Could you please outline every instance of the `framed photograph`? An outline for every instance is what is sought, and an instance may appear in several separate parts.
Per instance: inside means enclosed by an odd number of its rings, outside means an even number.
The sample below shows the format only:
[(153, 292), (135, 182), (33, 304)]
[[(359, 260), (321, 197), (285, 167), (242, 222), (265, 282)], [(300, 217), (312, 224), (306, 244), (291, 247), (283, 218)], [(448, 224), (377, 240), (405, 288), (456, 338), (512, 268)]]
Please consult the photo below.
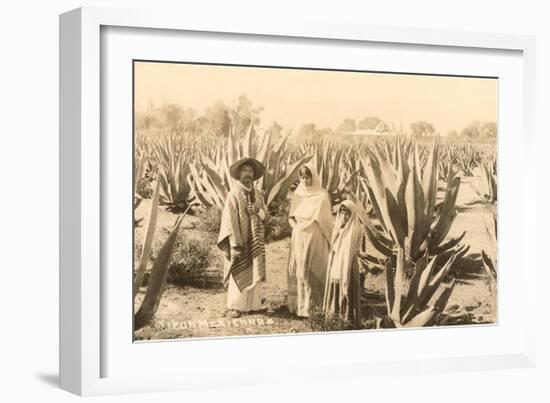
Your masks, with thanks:
[(216, 21), (148, 11), (83, 8), (60, 16), (60, 384), (66, 391), (86, 395), (256, 384), (299, 377), (317, 380), (350, 374), (429, 372), (533, 366), (534, 358), (533, 327), (535, 266), (528, 234), (535, 233), (532, 167), (534, 70), (534, 39), (528, 36), (370, 27), (312, 21), (283, 25), (257, 20)]

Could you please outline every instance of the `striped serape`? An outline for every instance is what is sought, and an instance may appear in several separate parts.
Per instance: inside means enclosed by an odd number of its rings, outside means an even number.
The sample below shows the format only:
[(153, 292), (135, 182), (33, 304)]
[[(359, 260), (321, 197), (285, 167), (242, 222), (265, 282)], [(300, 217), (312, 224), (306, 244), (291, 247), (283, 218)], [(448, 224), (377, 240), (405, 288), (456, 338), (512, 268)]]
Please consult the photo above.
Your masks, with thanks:
[[(229, 274), (233, 276), (234, 281), (241, 292), (266, 279), (264, 235), (264, 225), (263, 220), (267, 215), (267, 210), (263, 201), (263, 197), (260, 191), (255, 188), (253, 198), (248, 189), (239, 182), (236, 187), (229, 192), (224, 207), (218, 241), (218, 247), (225, 252), (229, 262), (224, 273), (224, 283), (227, 284), (229, 280)], [(254, 199), (253, 204), (259, 208), (260, 212), (255, 215), (249, 215), (246, 210), (250, 199)], [(238, 258), (231, 254), (231, 249), (234, 245), (240, 247), (241, 253)]]

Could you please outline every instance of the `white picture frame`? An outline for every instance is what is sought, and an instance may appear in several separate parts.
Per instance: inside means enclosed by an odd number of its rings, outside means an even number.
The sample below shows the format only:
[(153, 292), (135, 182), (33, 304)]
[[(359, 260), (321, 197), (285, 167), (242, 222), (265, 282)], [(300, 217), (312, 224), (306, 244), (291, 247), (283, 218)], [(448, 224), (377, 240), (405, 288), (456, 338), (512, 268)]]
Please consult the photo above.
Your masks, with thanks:
[[(347, 43), (431, 47), (439, 49), (469, 49), (479, 54), (494, 51), (514, 52), (523, 72), (517, 88), (522, 89), (521, 135), (508, 145), (499, 144), (499, 153), (515, 145), (521, 146), (523, 168), (518, 173), (508, 168), (506, 158), (500, 161), (504, 172), (522, 181), (524, 189), (536, 189), (534, 177), (524, 175), (534, 163), (535, 39), (529, 36), (351, 25), (310, 20), (298, 23), (240, 18), (217, 20), (150, 10), (121, 10), (97, 8), (82, 8), (60, 15), (60, 384), (63, 389), (82, 395), (144, 392), (233, 385), (243, 386), (269, 382), (292, 382), (305, 364), (308, 368), (307, 379), (323, 381), (331, 369), (338, 368), (338, 377), (389, 374), (528, 367), (535, 363), (535, 321), (529, 318), (535, 311), (535, 284), (528, 279), (536, 277), (535, 256), (525, 252), (535, 233), (535, 197), (532, 190), (508, 193), (520, 211), (510, 224), (515, 230), (508, 240), (519, 244), (515, 251), (522, 257), (516, 270), (502, 272), (506, 284), (521, 283), (523, 322), (503, 321), (488, 330), (486, 337), (509, 325), (514, 328), (514, 343), (487, 354), (475, 351), (472, 355), (440, 351), (430, 355), (406, 356), (384, 360), (359, 356), (349, 360), (309, 360), (306, 364), (291, 360), (281, 372), (282, 361), (270, 367), (270, 356), (259, 354), (268, 342), (274, 351), (292, 337), (291, 351), (319, 342), (334, 343), (341, 337), (351, 344), (361, 342), (361, 338), (373, 337), (399, 340), (419, 338), (417, 330), (383, 334), (367, 333), (236, 338), (229, 340), (203, 340), (157, 343), (143, 352), (152, 359), (161, 348), (164, 354), (174, 351), (175, 357), (185, 350), (187, 359), (174, 364), (158, 375), (125, 373), (124, 367), (113, 376), (105, 368), (105, 361), (115, 350), (105, 334), (105, 318), (109, 313), (102, 285), (107, 248), (102, 231), (105, 218), (101, 211), (105, 198), (106, 181), (110, 174), (105, 165), (108, 141), (102, 141), (103, 124), (101, 91), (108, 91), (102, 79), (102, 30), (111, 27), (194, 33), (253, 36), (256, 40), (335, 40), (332, 46), (338, 47)], [(221, 370), (205, 378), (210, 360), (229, 360), (245, 349), (253, 366), (239, 365), (229, 376)], [(465, 329), (434, 329), (420, 336), (423, 342), (430, 345), (430, 338), (449, 337)], [(499, 262), (506, 266), (507, 254), (500, 249)], [(504, 293), (498, 304), (505, 304), (511, 295)], [(505, 217), (500, 205), (499, 217)]]

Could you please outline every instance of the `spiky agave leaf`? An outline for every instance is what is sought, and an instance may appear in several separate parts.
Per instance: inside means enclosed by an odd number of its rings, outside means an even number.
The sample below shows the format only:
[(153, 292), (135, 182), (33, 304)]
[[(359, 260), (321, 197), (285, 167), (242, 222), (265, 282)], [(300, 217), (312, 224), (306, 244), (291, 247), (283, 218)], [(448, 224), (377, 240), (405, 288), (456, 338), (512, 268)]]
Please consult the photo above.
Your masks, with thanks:
[(429, 236), (428, 248), (432, 249), (435, 248), (442, 243), (449, 231), (456, 216), (456, 211), (455, 206), (460, 184), (460, 178), (453, 178), (451, 182), (447, 184), (447, 187), (444, 202), (434, 227)]
[(363, 207), (365, 203), (358, 198), (356, 194), (350, 192), (346, 194), (347, 199), (351, 200), (356, 206), (358, 216), (360, 221), (364, 226), (365, 232), (367, 236), (375, 248), (383, 254), (383, 255), (390, 256), (393, 254), (392, 245), (392, 241), (384, 237), (381, 232), (374, 227), (372, 220), (368, 217), (368, 213)]
[(393, 294), (393, 298), (392, 308), (389, 314), (390, 319), (395, 323), (400, 323), (401, 321), (400, 315), (401, 307), (401, 301), (404, 297), (405, 283), (405, 266), (406, 262), (405, 253), (403, 249), (399, 248), (396, 259), (396, 267), (392, 282), (394, 290)]
[[(388, 316), (395, 327), (412, 327), (427, 326), (433, 323), (443, 311), (452, 292), (454, 279), (449, 286), (442, 286), (442, 282), (452, 266), (457, 256), (456, 252), (449, 258), (442, 268), (436, 271), (437, 255), (430, 260), (426, 252), (416, 263), (406, 260), (406, 251), (400, 248), (395, 263), (395, 274), (389, 258), (386, 263), (386, 297)], [(413, 274), (410, 278), (405, 275), (407, 265), (415, 265)], [(411, 243), (407, 239), (407, 244)]]
[(420, 181), (417, 150), (415, 145), (414, 150), (414, 155), (412, 159), (412, 166), (409, 173), (405, 191), (405, 209), (407, 216), (407, 225), (408, 223), (407, 233), (411, 244), (410, 251), (411, 256), (415, 257), (426, 235), (425, 232), (426, 223), (425, 210), (428, 203), (425, 201), (424, 194)]
[(138, 267), (136, 271), (134, 282), (133, 293), (135, 297), (142, 283), (154, 237), (158, 213), (160, 179), (157, 179), (155, 186), (151, 205), (148, 218), (145, 232), (145, 236)]
[(495, 162), (490, 158), (482, 164), (482, 176), (484, 180), (485, 188), (486, 199), (491, 203), (495, 203), (497, 200), (497, 182), (496, 175), (493, 170)]
[[(379, 166), (376, 161), (370, 156), (366, 158), (364, 167), (367, 177), (367, 185), (369, 192), (369, 196), (372, 200), (374, 209), (382, 225), (387, 233), (392, 239), (395, 244), (402, 245), (405, 231), (401, 222), (399, 224), (399, 215), (396, 215), (390, 211), (397, 203), (393, 195), (397, 193), (396, 189), (395, 180), (393, 183), (393, 189), (385, 182)], [(387, 200), (391, 197), (393, 200)]]
[(163, 244), (156, 259), (153, 264), (145, 295), (140, 307), (134, 317), (134, 330), (138, 330), (144, 326), (149, 324), (157, 310), (166, 280), (170, 264), (171, 257), (179, 229), (185, 213), (177, 217), (174, 227), (166, 240)]
[(422, 311), (439, 287), (445, 277), (449, 272), (457, 256), (456, 254), (453, 254), (447, 261), (441, 269), (435, 273), (431, 273), (427, 280), (428, 280), (421, 290), (419, 288), (419, 296), (410, 302), (412, 306), (407, 315), (404, 315), (403, 322), (407, 322), (409, 320), (419, 312)]
[(208, 207), (215, 206), (221, 210), (223, 207), (227, 193), (224, 188), (220, 184), (221, 179), (218, 174), (211, 170), (209, 171), (213, 176), (208, 175), (204, 166), (200, 170), (192, 164), (190, 167), (191, 174), (190, 178), (195, 194), (204, 206)]
[(308, 155), (310, 156), (305, 156), (287, 168), (285, 173), (269, 191), (267, 195), (267, 201), (266, 205), (268, 206), (275, 200), (279, 197), (281, 193), (286, 193), (296, 173), (301, 166), (309, 161), (312, 157), (312, 155)]
[(426, 219), (421, 229), (423, 237), (426, 237), (430, 228), (430, 224), (432, 219), (436, 201), (437, 193), (438, 162), (439, 160), (439, 141), (436, 139), (433, 143), (432, 149), (428, 155), (426, 166), (422, 180), (422, 188), (424, 196), (425, 205), (424, 206), (424, 215)]

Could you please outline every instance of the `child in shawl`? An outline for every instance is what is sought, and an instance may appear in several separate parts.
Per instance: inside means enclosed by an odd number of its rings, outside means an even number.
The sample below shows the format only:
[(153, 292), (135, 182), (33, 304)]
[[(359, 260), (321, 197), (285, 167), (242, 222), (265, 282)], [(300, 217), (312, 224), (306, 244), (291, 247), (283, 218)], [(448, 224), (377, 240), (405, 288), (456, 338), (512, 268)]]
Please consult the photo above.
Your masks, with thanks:
[(291, 237), (288, 271), (288, 305), (289, 311), (303, 317), (308, 317), (315, 308), (322, 308), (326, 276), (327, 261), (330, 245), (330, 238), (333, 224), (330, 199), (328, 192), (321, 188), (319, 176), (312, 165), (306, 164), (299, 171), (300, 183), (295, 192), (291, 204), (289, 214), (289, 222), (293, 229)]
[(356, 210), (355, 204), (349, 200), (344, 200), (339, 208), (332, 236), (332, 246), (329, 254), (326, 287), (324, 299), (323, 310), (326, 317), (335, 315), (355, 323), (359, 323), (361, 318), (360, 307), (360, 276), (357, 255), (359, 251), (361, 238), (361, 225)]

